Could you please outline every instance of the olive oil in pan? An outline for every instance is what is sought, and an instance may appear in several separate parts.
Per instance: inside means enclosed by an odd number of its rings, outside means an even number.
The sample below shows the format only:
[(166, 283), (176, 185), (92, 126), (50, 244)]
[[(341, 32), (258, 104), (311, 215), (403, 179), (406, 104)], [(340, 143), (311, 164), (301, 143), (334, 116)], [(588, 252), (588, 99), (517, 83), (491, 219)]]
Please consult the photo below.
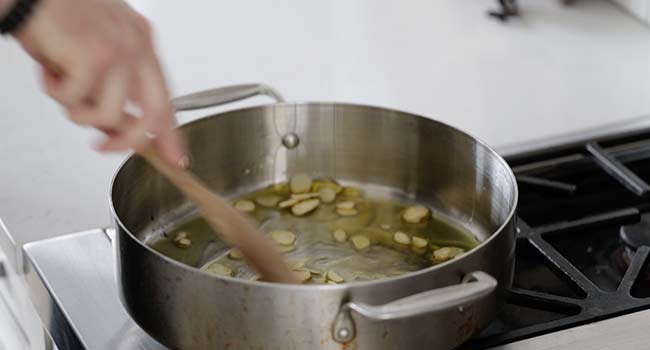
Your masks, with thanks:
[[(305, 283), (337, 283), (372, 280), (401, 275), (445, 261), (475, 247), (479, 243), (472, 234), (442, 216), (423, 207), (415, 208), (399, 201), (365, 197), (359, 188), (343, 188), (331, 181), (321, 180), (308, 186), (304, 183), (277, 184), (241, 197), (234, 202), (235, 206), (257, 223), (261, 230), (280, 240), (276, 244), (278, 250), (284, 253), (288, 263)], [(200, 216), (181, 224), (171, 232), (148, 242), (156, 250), (174, 259), (210, 272), (248, 279), (256, 279), (255, 272), (246, 265), (239, 254), (218, 241), (208, 225)], [(410, 214), (422, 211), (428, 215), (417, 222), (405, 214), (410, 210)], [(332, 192), (322, 187), (332, 187), (336, 192), (332, 198)], [(296, 187), (302, 193), (295, 193)], [(301, 204), (302, 210), (295, 209)]]

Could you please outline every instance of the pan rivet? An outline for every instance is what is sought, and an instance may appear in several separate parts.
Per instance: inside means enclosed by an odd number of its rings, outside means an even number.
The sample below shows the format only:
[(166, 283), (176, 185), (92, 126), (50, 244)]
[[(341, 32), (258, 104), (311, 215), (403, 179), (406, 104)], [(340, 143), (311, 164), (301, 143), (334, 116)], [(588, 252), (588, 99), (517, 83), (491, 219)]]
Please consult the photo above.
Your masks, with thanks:
[(347, 339), (349, 337), (350, 333), (348, 329), (346, 328), (342, 328), (338, 330), (338, 337), (341, 339)]
[(282, 137), (282, 143), (286, 148), (291, 149), (295, 148), (299, 145), (300, 141), (299, 136), (294, 133), (288, 133)]
[(463, 313), (464, 311), (464, 307), (463, 306), (459, 306), (458, 308), (458, 312)]

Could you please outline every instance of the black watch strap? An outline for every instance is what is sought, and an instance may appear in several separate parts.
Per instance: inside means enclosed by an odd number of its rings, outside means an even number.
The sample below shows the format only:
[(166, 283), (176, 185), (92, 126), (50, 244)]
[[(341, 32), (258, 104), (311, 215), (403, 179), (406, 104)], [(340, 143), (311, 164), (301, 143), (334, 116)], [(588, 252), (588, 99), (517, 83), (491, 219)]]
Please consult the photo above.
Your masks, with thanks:
[(39, 0), (16, 0), (15, 4), (12, 7), (9, 11), (4, 17), (0, 18), (0, 34), (9, 34), (19, 29), (21, 25), (25, 23), (32, 11), (35, 5)]

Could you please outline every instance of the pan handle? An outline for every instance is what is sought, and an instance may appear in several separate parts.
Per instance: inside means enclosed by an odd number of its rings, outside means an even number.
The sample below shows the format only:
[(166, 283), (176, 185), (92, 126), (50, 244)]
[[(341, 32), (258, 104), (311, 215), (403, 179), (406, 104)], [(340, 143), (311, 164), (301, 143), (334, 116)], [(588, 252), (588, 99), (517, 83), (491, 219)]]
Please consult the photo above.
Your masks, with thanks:
[(445, 287), (416, 294), (381, 305), (373, 305), (357, 302), (349, 302), (343, 305), (336, 318), (333, 328), (333, 339), (341, 344), (351, 341), (356, 335), (354, 323), (350, 314), (353, 311), (371, 320), (380, 321), (402, 319), (445, 310), (453, 308), (458, 308), (487, 296), (495, 290), (498, 284), (494, 278), (485, 272), (476, 271), (466, 275), (460, 284)]
[(269, 96), (278, 102), (284, 102), (283, 97), (273, 88), (267, 85), (261, 84), (243, 84), (241, 85), (235, 85), (217, 88), (198, 92), (174, 98), (171, 103), (176, 111), (184, 111), (193, 110), (216, 106), (256, 96), (261, 95)]

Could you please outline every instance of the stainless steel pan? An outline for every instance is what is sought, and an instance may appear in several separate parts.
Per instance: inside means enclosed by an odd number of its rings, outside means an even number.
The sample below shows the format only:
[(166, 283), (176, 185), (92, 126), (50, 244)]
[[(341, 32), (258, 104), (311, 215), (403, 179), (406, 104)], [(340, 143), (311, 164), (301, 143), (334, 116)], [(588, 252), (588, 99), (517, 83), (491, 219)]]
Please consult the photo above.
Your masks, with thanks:
[(231, 111), (203, 118), (181, 127), (189, 142), (194, 172), (219, 193), (232, 196), (277, 182), (298, 171), (335, 178), (345, 183), (361, 184), (386, 195), (423, 201), (472, 231), (481, 242), (479, 246), (457, 259), (403, 276), (374, 281), (334, 285), (281, 285), (214, 276), (161, 255), (143, 243), (148, 236), (175, 224), (192, 210), (187, 200), (139, 157), (130, 157), (120, 168), (114, 178), (111, 195), (116, 238), (117, 276), (123, 304), (136, 322), (154, 338), (174, 349), (410, 349), (450, 349), (463, 342), (487, 324), (503, 303), (504, 292), (510, 287), (513, 274), (517, 188), (513, 174), (503, 159), (482, 142), (448, 125), (412, 114), (378, 107), (333, 103), (287, 103), (273, 90), (263, 85), (246, 85), (217, 89), (176, 99), (174, 103), (178, 110), (202, 108), (261, 94), (275, 98), (279, 103)]

